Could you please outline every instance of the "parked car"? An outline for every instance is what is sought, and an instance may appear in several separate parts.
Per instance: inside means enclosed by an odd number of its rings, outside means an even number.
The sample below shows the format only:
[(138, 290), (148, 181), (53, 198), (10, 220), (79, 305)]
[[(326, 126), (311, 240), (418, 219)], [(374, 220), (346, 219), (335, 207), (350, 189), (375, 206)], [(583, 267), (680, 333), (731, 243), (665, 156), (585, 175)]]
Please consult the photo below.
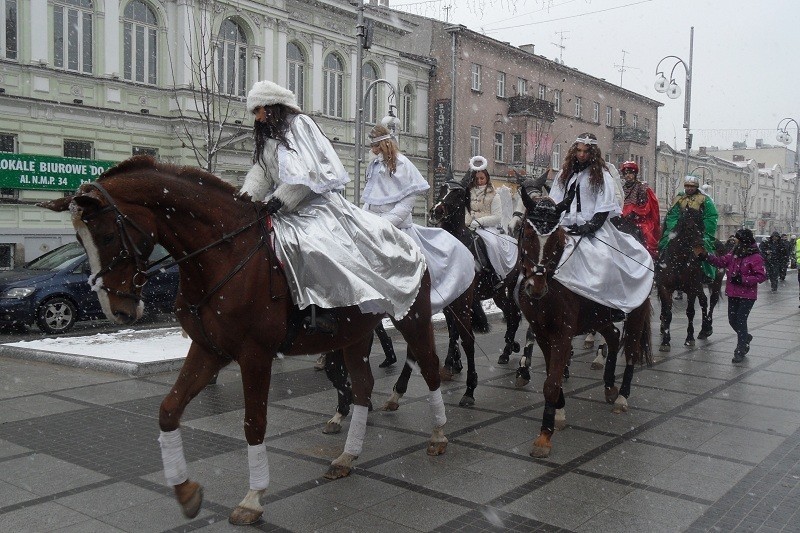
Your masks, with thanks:
[[(88, 279), (91, 272), (85, 251), (79, 243), (75, 242), (61, 246), (18, 268), (0, 272), (0, 327), (35, 324), (43, 331), (50, 334), (64, 333), (70, 330), (77, 321), (104, 317), (97, 294), (89, 286)], [(143, 297), (146, 307), (145, 312), (164, 311), (171, 312), (174, 308), (178, 285), (178, 267), (174, 266), (151, 277), (143, 289)], [(157, 245), (150, 257), (152, 262), (169, 255), (165, 249)]]

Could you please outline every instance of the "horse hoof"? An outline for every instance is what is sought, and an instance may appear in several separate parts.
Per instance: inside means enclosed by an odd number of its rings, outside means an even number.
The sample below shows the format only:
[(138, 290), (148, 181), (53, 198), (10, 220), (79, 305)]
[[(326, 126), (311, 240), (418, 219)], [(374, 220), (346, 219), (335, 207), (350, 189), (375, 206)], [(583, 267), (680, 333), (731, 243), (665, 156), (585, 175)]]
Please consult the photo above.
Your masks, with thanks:
[(329, 421), (326, 424), (323, 430), (322, 429), (323, 434), (336, 434), (340, 433), (342, 428), (341, 424)]
[(381, 411), (397, 411), (399, 408), (399, 403), (394, 401), (389, 400), (391, 401), (388, 401), (381, 407)]
[(592, 362), (590, 366), (591, 369), (593, 370), (597, 370), (605, 368), (603, 363), (596, 362)]
[(594, 341), (584, 341), (583, 348), (584, 349), (593, 349), (594, 347)]
[(448, 443), (447, 440), (440, 442), (429, 441), (426, 452), (430, 456), (438, 456), (444, 454), (446, 450)]
[(612, 410), (612, 414), (619, 414), (624, 413), (628, 411), (628, 404), (626, 398), (619, 396), (614, 403)]
[(521, 376), (517, 376), (515, 382), (515, 387), (518, 388), (523, 388), (529, 384), (530, 380), (529, 378), (527, 379)]
[(530, 453), (530, 456), (536, 458), (548, 458), (552, 448), (552, 445), (542, 446), (534, 445)]
[(615, 386), (610, 388), (606, 388), (604, 392), (605, 394), (605, 399), (607, 403), (612, 404), (616, 401), (619, 395), (619, 389)]
[(453, 369), (447, 366), (445, 366), (440, 369), (440, 377), (441, 381), (452, 381), (453, 379), (454, 374)]
[(695, 340), (692, 339), (692, 340), (687, 339), (684, 343), (684, 346), (691, 347), (695, 346)]
[(474, 406), (475, 402), (474, 397), (465, 394), (461, 399), (459, 402), (459, 406), (462, 407), (470, 407)]
[(241, 526), (254, 524), (260, 519), (263, 514), (263, 510), (255, 510), (246, 508), (238, 505), (233, 511), (229, 517), (229, 522), (233, 525)]
[(671, 346), (667, 344), (668, 345), (663, 345), (663, 344), (659, 346), (659, 351), (662, 352), (670, 352), (671, 348)]
[(339, 479), (345, 477), (349, 475), (351, 471), (351, 467), (341, 465), (331, 464), (328, 470), (324, 475), (325, 478), (331, 480)]
[(701, 331), (698, 335), (698, 339), (706, 339), (712, 335), (713, 331), (713, 329), (708, 329), (710, 330), (705, 330)]
[(173, 486), (183, 513), (186, 518), (194, 518), (198, 515), (203, 499), (203, 489), (197, 482), (187, 481), (179, 485)]

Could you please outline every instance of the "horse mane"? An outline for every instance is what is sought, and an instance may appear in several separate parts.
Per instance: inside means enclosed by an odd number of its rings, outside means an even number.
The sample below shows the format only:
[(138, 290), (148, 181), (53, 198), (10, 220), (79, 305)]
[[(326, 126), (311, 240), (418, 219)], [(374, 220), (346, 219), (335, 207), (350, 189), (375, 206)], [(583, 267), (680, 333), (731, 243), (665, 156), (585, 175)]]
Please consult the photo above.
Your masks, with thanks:
[(239, 189), (204, 169), (190, 166), (181, 166), (159, 162), (149, 155), (138, 155), (121, 162), (112, 167), (101, 175), (98, 181), (104, 181), (122, 175), (146, 172), (156, 172), (164, 176), (172, 176), (176, 178), (197, 184), (201, 184), (205, 187), (210, 186), (216, 188), (225, 193), (237, 195)]

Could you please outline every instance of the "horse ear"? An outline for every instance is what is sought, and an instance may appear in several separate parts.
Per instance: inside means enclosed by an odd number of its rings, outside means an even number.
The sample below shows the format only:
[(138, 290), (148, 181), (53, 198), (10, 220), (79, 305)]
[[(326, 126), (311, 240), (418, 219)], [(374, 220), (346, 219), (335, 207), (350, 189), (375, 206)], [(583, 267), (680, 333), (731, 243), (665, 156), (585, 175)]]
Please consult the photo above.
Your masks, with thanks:
[(92, 192), (90, 193), (79, 194), (73, 197), (73, 202), (79, 207), (85, 210), (95, 208), (101, 208), (101, 199)]
[(471, 185), (472, 179), (471, 172), (467, 171), (461, 181), (461, 185), (466, 189), (469, 189), (470, 183)]
[(51, 210), (57, 212), (62, 212), (68, 210), (69, 206), (73, 199), (71, 195), (56, 199), (44, 202), (40, 202), (35, 204), (36, 206)]
[(523, 204), (528, 211), (532, 211), (536, 205), (536, 204), (530, 197), (527, 192), (525, 184), (520, 187), (520, 196), (522, 200)]

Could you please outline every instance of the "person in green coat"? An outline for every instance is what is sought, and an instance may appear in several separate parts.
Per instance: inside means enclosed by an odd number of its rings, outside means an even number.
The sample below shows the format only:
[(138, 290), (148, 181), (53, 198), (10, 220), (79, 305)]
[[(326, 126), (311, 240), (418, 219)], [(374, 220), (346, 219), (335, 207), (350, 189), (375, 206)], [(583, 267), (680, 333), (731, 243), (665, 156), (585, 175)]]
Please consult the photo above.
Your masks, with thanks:
[[(689, 175), (684, 178), (684, 192), (679, 193), (665, 218), (663, 233), (658, 245), (659, 253), (663, 253), (680, 218), (684, 208), (699, 210), (703, 213), (704, 233), (704, 248), (709, 253), (715, 253), (716, 230), (719, 215), (713, 200), (699, 189), (699, 178)], [(714, 280), (716, 273), (716, 268), (703, 260), (702, 265), (703, 274), (710, 280)]]

